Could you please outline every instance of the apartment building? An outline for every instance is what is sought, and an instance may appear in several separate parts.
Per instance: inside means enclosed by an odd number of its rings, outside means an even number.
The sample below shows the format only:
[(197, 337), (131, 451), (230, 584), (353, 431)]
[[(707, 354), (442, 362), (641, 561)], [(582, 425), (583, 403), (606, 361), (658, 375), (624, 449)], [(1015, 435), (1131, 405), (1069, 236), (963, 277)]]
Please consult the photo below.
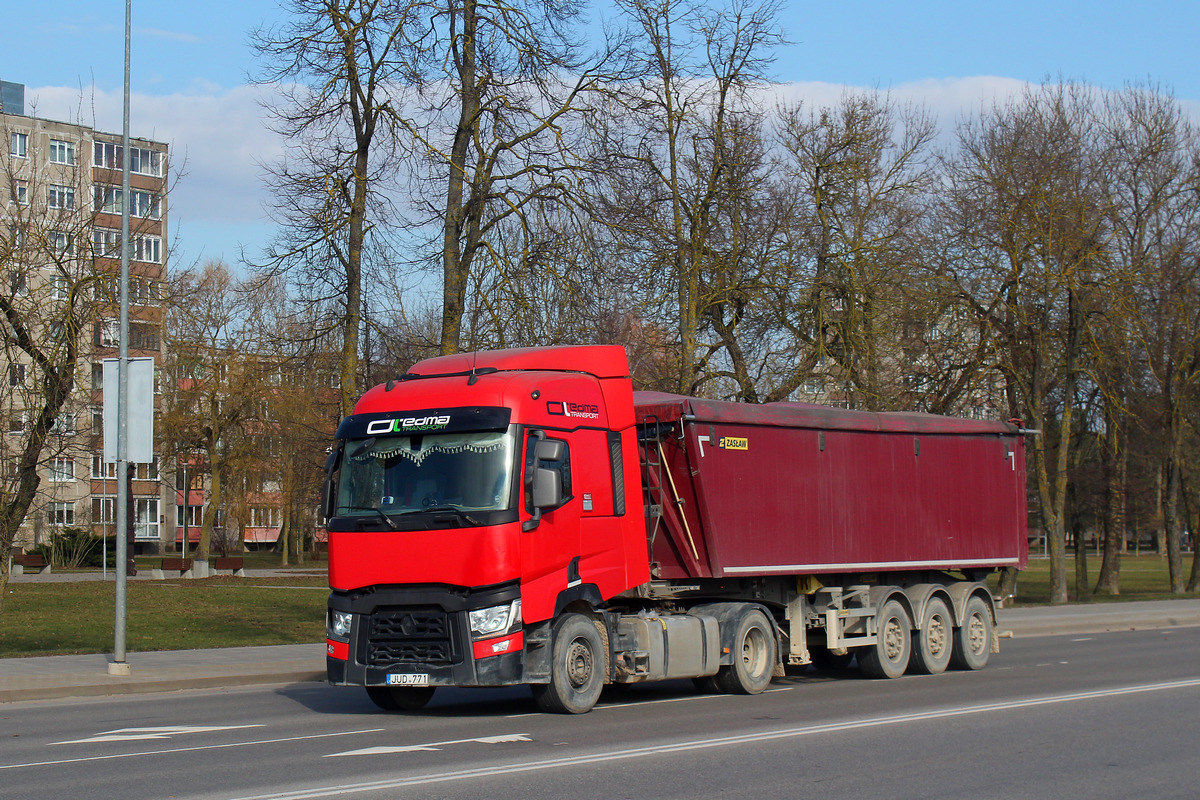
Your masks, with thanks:
[[(15, 544), (24, 548), (49, 541), (55, 531), (70, 527), (111, 534), (115, 531), (116, 471), (102, 459), (103, 359), (118, 355), (121, 215), (126, 204), (130, 211), (130, 356), (163, 359), (163, 283), (166, 277), (168, 226), (167, 201), (168, 148), (165, 143), (134, 137), (126, 153), (119, 135), (76, 122), (64, 122), (27, 115), (23, 85), (0, 81), (0, 134), (5, 148), (0, 163), (0, 301), (11, 320), (0, 356), (3, 379), (0, 407), (5, 423), (0, 438), (0, 485), (8, 498), (18, 485), (23, 466), (37, 450), (38, 487)], [(130, 500), (137, 552), (159, 552), (175, 532), (166, 522), (175, 500), (156, 463), (136, 465)], [(52, 379), (68, 371), (74, 376), (73, 387), (45, 436), (36, 432), (37, 421), (49, 404)], [(122, 167), (128, 162), (131, 174), (128, 196), (122, 191)]]

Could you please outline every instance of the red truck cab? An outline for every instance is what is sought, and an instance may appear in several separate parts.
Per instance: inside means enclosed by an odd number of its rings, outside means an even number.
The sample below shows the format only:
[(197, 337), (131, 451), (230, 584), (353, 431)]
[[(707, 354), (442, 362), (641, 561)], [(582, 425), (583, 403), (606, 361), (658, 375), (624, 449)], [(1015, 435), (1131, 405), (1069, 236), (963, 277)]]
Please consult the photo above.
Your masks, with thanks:
[[(396, 380), (369, 390), (339, 427), (326, 499), (329, 536), (328, 678), (333, 683), (380, 687), (415, 687), (417, 699), (437, 685), (491, 686), (539, 682), (549, 667), (525, 651), (545, 649), (548, 621), (575, 601), (594, 605), (649, 580), (630, 379), (624, 351), (617, 345), (486, 352), (425, 360)], [(385, 704), (397, 693), (382, 688), (371, 695)]]

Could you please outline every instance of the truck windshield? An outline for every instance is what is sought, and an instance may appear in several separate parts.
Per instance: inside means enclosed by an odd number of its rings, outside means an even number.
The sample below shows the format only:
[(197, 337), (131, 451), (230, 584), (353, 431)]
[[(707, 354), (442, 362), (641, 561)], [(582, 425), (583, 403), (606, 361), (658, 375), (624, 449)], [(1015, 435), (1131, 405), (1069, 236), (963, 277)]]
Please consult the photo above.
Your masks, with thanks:
[(341, 470), (338, 497), (338, 516), (376, 516), (451, 509), (465, 512), (506, 510), (510, 508), (514, 464), (512, 435), (501, 432), (418, 435), (347, 440), (345, 447), (346, 457)]

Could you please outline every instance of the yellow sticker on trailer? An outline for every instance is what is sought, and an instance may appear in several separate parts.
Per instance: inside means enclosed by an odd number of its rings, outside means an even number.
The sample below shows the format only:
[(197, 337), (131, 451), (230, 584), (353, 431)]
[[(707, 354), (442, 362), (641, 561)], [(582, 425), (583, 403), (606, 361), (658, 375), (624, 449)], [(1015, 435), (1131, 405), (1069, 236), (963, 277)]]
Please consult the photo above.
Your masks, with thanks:
[(719, 441), (719, 447), (723, 449), (736, 450), (748, 450), (748, 438), (738, 437), (721, 437)]

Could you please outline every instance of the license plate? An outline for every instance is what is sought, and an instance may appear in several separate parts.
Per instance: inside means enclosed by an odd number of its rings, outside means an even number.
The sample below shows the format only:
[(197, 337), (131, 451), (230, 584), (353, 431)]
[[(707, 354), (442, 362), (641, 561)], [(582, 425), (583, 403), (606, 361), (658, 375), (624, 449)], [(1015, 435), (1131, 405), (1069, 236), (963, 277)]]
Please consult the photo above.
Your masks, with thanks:
[(422, 673), (406, 673), (404, 674), (388, 674), (387, 679), (388, 685), (399, 686), (426, 686), (430, 683), (428, 674)]

